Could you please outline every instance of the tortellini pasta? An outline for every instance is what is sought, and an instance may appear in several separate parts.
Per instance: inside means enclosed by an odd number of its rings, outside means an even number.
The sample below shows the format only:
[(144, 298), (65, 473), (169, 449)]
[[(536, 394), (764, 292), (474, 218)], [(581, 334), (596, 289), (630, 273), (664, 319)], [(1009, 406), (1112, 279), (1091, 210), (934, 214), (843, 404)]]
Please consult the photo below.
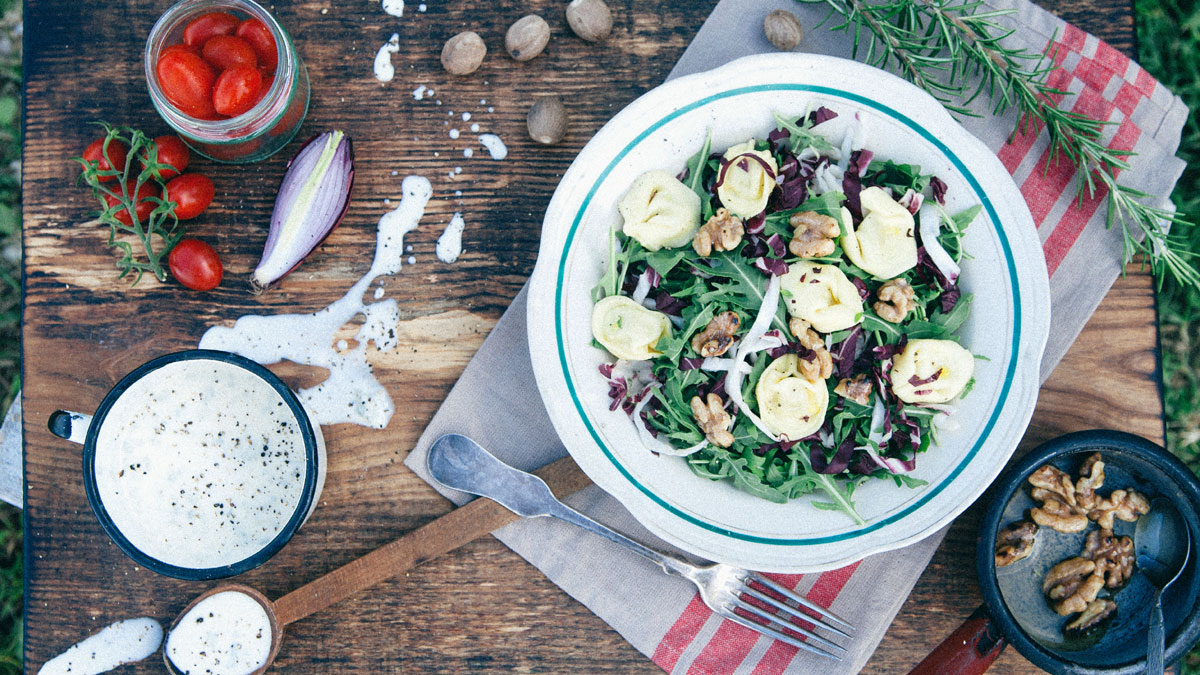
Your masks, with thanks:
[(623, 232), (638, 241), (646, 250), (655, 251), (665, 248), (676, 248), (690, 243), (700, 226), (701, 204), (697, 194), (665, 170), (652, 170), (639, 176), (618, 204), (618, 209), (624, 221)]
[(904, 350), (894, 357), (891, 375), (893, 393), (901, 400), (908, 403), (945, 403), (959, 395), (973, 375), (974, 367), (974, 356), (967, 350), (952, 340), (919, 339), (908, 342)]
[(770, 169), (769, 174), (764, 168), (763, 164), (748, 158), (733, 161), (725, 170), (723, 183), (717, 188), (717, 195), (724, 206), (734, 215), (743, 218), (750, 218), (763, 211), (776, 184), (774, 177), (778, 172), (778, 168), (770, 150), (754, 151), (755, 140), (752, 139), (744, 143), (730, 147), (724, 154), (724, 160), (731, 160), (739, 155), (752, 154), (762, 160)]
[(787, 274), (779, 279), (789, 314), (809, 322), (816, 331), (826, 333), (849, 328), (860, 321), (863, 310), (863, 303), (857, 288), (837, 266), (799, 262), (791, 265)]
[(917, 246), (915, 236), (913, 215), (904, 207), (891, 198), (885, 190), (879, 187), (868, 187), (859, 194), (864, 219), (854, 228), (849, 211), (843, 207), (842, 213), (843, 221), (846, 225), (845, 234), (840, 239), (840, 244), (851, 262), (879, 279), (891, 279), (914, 267), (917, 263)]
[(618, 358), (629, 360), (648, 360), (660, 354), (654, 347), (662, 337), (670, 337), (670, 321), (665, 314), (644, 307), (630, 298), (622, 295), (613, 295), (604, 298), (594, 305), (591, 320), (592, 336), (611, 353)]
[(763, 372), (755, 388), (760, 417), (767, 428), (777, 435), (783, 435), (792, 441), (804, 438), (818, 431), (823, 424), (829, 400), (828, 389), (825, 380), (810, 381), (798, 371), (799, 357), (795, 354), (786, 354), (774, 360)]

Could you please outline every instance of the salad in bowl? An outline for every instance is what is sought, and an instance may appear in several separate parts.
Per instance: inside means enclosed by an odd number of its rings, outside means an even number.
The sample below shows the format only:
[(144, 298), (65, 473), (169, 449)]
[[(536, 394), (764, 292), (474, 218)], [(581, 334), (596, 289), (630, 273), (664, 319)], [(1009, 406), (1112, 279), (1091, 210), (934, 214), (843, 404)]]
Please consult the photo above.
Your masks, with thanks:
[(839, 114), (824, 106), (797, 117), (779, 115), (770, 133), (718, 150), (707, 139), (678, 175), (656, 168), (639, 175), (617, 205), (623, 223), (613, 230), (606, 272), (593, 289), (592, 334), (596, 344), (617, 359), (597, 368), (608, 383), (612, 409), (626, 412), (647, 452), (686, 457), (688, 466), (700, 479), (727, 480), (746, 493), (778, 503), (815, 493), (814, 507), (839, 510), (858, 523), (864, 522), (854, 506), (853, 489), (864, 480), (885, 479), (910, 488), (926, 484), (912, 475), (919, 455), (936, 445), (938, 417), (952, 412), (952, 403), (972, 389), (975, 356), (959, 342), (958, 329), (968, 319), (972, 297), (958, 286), (963, 235), (980, 210), (978, 204), (951, 215), (944, 207), (948, 184), (914, 165), (874, 159), (858, 120), (844, 128), (841, 139), (825, 137), (820, 128)]
[(1021, 195), (993, 153), (954, 122), (936, 101), (891, 75), (856, 62), (806, 54), (772, 54), (744, 58), (716, 70), (672, 80), (631, 103), (597, 133), (562, 178), (546, 213), (527, 309), (530, 355), (540, 393), (559, 437), (580, 467), (656, 535), (698, 556), (765, 571), (809, 572), (834, 567), (919, 540), (940, 528), (977, 498), (1006, 463), (1033, 413), (1049, 319), (1048, 283), (1038, 236)]

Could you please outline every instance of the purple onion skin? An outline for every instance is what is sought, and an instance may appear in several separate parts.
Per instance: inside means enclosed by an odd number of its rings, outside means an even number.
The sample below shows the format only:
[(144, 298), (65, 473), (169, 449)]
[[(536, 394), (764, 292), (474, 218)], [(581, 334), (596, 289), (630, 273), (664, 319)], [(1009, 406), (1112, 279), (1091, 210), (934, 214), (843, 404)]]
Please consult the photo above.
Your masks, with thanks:
[[(262, 284), (252, 277), (251, 286), (255, 295), (260, 294), (298, 268), (309, 255), (318, 248), (341, 223), (348, 211), (355, 180), (356, 172), (352, 139), (345, 134), (331, 163), (345, 162), (348, 166), (344, 201), (340, 209), (322, 236), (312, 243), (308, 252), (284, 273), (266, 284)], [(288, 162), (280, 187), (281, 193), (290, 179), (303, 181), (321, 156), (321, 145), (313, 145), (318, 139), (323, 139), (332, 132), (326, 132), (308, 139)], [(260, 263), (271, 256), (280, 234), (278, 228), (271, 228)], [(306, 169), (303, 174), (291, 176), (293, 166)], [(278, 201), (272, 213), (272, 223), (274, 223), (277, 209), (291, 204), (281, 205)], [(307, 167), (298, 166), (297, 161), (304, 161), (308, 163)]]

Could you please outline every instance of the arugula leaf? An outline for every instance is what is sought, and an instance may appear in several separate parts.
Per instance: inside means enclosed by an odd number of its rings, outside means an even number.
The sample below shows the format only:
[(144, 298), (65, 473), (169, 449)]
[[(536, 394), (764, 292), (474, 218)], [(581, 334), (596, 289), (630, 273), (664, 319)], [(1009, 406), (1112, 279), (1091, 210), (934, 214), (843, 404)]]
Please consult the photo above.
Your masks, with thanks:
[(908, 189), (912, 189), (916, 192), (921, 193), (928, 187), (932, 174), (921, 174), (921, 166), (913, 164), (899, 164), (889, 160), (882, 162), (872, 162), (866, 173), (863, 181), (864, 185), (871, 185), (891, 188), (897, 197), (903, 195)]
[[(714, 289), (701, 296), (701, 302), (710, 302), (719, 298), (743, 310), (745, 315), (751, 319), (756, 316), (764, 301), (767, 282), (763, 274), (753, 267), (749, 260), (735, 252), (715, 252), (708, 260), (715, 261), (716, 265), (711, 267), (692, 262), (693, 267), (714, 277), (728, 279), (730, 283), (714, 283)], [(787, 330), (787, 321), (780, 317), (781, 312), (777, 310), (772, 324), (783, 330)]]
[(686, 247), (672, 249), (663, 249), (653, 252), (647, 252), (645, 255), (645, 261), (659, 274), (664, 277), (673, 269), (678, 262), (684, 258), (688, 251)]
[(710, 197), (704, 187), (703, 174), (707, 164), (707, 159), (711, 150), (712, 134), (711, 127), (707, 133), (706, 138), (699, 152), (686, 162), (688, 172), (688, 187), (700, 197), (702, 203), (707, 202)]
[(685, 347), (690, 345), (690, 336), (708, 324), (715, 315), (712, 305), (707, 305), (694, 315), (683, 330), (674, 331), (673, 334), (660, 338), (654, 348), (663, 354), (661, 358), (666, 358), (673, 362), (677, 362)]
[(821, 154), (830, 154), (836, 150), (835, 146), (827, 139), (819, 133), (812, 131), (812, 124), (806, 118), (799, 124), (782, 117), (777, 113), (773, 113), (778, 129), (786, 129), (790, 132), (791, 148), (793, 154), (798, 154), (804, 147), (811, 147)]

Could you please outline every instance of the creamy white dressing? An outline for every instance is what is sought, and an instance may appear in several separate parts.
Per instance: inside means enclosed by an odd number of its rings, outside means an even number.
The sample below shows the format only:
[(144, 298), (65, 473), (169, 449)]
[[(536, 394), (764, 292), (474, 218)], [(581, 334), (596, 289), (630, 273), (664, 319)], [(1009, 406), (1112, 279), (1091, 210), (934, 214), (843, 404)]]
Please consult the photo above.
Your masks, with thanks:
[(478, 133), (480, 130), (480, 125), (477, 123), (472, 123), (470, 127), (471, 132), (474, 133)]
[(133, 383), (108, 411), (96, 435), (95, 478), (99, 498), (113, 523), (133, 546), (153, 558), (182, 568), (205, 569), (238, 563), (263, 549), (281, 532), (297, 510), (303, 491), (306, 466), (305, 441), (295, 416), (283, 398), (265, 380), (240, 367), (213, 359), (178, 360), (160, 367)]
[[(315, 421), (324, 425), (346, 422), (379, 429), (386, 427), (395, 409), (388, 392), (376, 378), (366, 357), (367, 343), (372, 342), (381, 349), (394, 347), (396, 339), (394, 330), (399, 317), (399, 306), (393, 298), (367, 305), (362, 298), (377, 276), (396, 274), (402, 266), (405, 234), (416, 228), (432, 193), (432, 186), (425, 177), (407, 176), (402, 183), (403, 197), (395, 209), (384, 214), (379, 221), (375, 257), (370, 270), (339, 300), (312, 314), (250, 315), (240, 317), (232, 327), (216, 326), (209, 329), (199, 342), (201, 347), (231, 351), (265, 364), (286, 360), (327, 369), (330, 376), (318, 385), (298, 392)], [(367, 317), (355, 336), (356, 345), (347, 351), (338, 353), (334, 348), (339, 329), (358, 315)]]
[(478, 137), (478, 141), (486, 148), (494, 160), (502, 160), (506, 158), (508, 153), (507, 148), (500, 137), (495, 134), (484, 134)]
[(471, 120), (472, 115), (470, 112), (463, 112), (461, 116), (462, 121), (466, 122)]
[(402, 17), (405, 5), (404, 0), (382, 0), (382, 9), (388, 14), (397, 17)]
[(394, 33), (386, 44), (380, 47), (375, 57), (373, 68), (375, 78), (382, 83), (390, 82), (394, 78), (395, 72), (394, 67), (391, 62), (391, 55), (399, 52), (399, 38), (398, 33)]
[(167, 637), (165, 653), (167, 657), (178, 670), (189, 675), (247, 675), (266, 664), (270, 655), (272, 635), (269, 616), (257, 600), (239, 591), (225, 591), (208, 597), (198, 603), (181, 618)]
[(422, 3), (418, 5), (418, 12), (426, 12), (428, 6), (424, 3)]
[[(429, 88), (425, 85), (419, 85), (412, 93), (414, 100), (420, 101), (427, 97), (432, 97), (435, 93), (433, 88)], [(393, 171), (391, 175), (397, 175), (397, 172)]]
[(460, 136), (460, 131), (456, 128), (451, 128), (448, 133), (449, 137), (452, 139), (458, 139)]
[(445, 263), (454, 263), (462, 253), (462, 235), (465, 228), (465, 221), (460, 213), (455, 213), (438, 240), (436, 246), (436, 254), (439, 260)]
[(465, 158), (469, 158), (473, 157), (474, 153), (474, 150), (470, 148), (467, 148), (463, 150), (463, 154)]
[(163, 628), (155, 619), (145, 617), (115, 622), (72, 646), (64, 652), (48, 661), (38, 671), (38, 675), (98, 675), (122, 665), (142, 660), (154, 654), (162, 643)]

